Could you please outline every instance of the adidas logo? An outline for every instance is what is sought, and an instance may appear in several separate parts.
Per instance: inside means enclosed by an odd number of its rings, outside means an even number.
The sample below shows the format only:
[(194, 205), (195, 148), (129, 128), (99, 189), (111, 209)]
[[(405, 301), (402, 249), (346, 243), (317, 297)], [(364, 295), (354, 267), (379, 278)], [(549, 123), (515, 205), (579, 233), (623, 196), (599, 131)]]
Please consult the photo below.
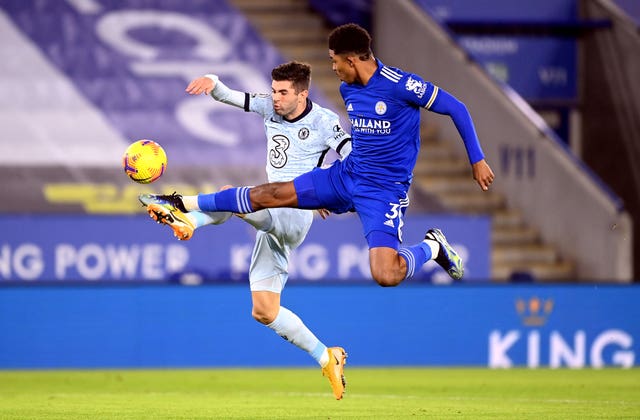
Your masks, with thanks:
[(386, 221), (385, 220), (384, 225), (385, 225), (393, 228), (394, 226), (393, 220), (390, 219)]
[(347, 109), (347, 111), (353, 111), (353, 107), (352, 104), (348, 104)]

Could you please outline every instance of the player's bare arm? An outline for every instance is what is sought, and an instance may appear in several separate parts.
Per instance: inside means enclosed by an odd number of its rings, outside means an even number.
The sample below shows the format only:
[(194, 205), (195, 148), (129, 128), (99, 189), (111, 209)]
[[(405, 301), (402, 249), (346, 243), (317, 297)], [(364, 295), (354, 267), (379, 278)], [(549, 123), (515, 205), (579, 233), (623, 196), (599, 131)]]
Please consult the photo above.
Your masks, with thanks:
[(472, 165), (473, 177), (479, 185), (483, 191), (488, 191), (489, 187), (493, 181), (495, 177), (493, 172), (488, 164), (484, 158)]
[(211, 78), (202, 76), (191, 81), (185, 90), (188, 93), (192, 95), (206, 94), (209, 95), (215, 86), (214, 82)]

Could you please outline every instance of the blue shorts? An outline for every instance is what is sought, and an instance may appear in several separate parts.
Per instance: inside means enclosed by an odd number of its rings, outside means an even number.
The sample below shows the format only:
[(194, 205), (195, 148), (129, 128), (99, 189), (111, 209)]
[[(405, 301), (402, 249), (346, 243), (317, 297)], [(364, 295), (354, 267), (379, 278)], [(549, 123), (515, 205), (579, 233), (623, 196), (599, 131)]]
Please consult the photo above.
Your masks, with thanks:
[(305, 209), (315, 209), (324, 208), (338, 214), (350, 211), (356, 211), (362, 223), (364, 233), (370, 248), (385, 246), (397, 249), (402, 239), (401, 229), (403, 225), (402, 219), (409, 203), (407, 192), (409, 185), (392, 183), (384, 187), (374, 183), (345, 170), (341, 161), (336, 161), (331, 167), (324, 169), (317, 168), (312, 171), (299, 176), (293, 180), (298, 199), (298, 207)]

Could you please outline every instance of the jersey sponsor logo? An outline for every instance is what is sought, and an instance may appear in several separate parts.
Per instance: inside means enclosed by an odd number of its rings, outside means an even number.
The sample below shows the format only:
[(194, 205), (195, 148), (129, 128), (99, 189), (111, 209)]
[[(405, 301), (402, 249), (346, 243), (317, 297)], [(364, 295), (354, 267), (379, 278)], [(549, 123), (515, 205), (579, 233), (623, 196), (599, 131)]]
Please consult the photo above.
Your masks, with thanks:
[(382, 120), (363, 118), (352, 118), (350, 120), (352, 125), (352, 129), (360, 133), (371, 134), (378, 134), (383, 135), (391, 133), (391, 122), (387, 120)]
[(306, 128), (306, 127), (299, 129), (298, 135), (299, 139), (304, 140), (308, 138), (309, 136), (309, 129)]
[(346, 132), (342, 131), (333, 136), (334, 141), (335, 140), (338, 140), (342, 139), (346, 137), (348, 138), (349, 136)]
[(410, 76), (409, 77), (405, 85), (405, 88), (409, 91), (411, 91), (415, 93), (418, 98), (422, 98), (423, 97), (425, 93), (427, 88), (427, 84), (424, 82), (414, 79)]
[(386, 103), (382, 101), (378, 101), (375, 106), (375, 111), (378, 115), (382, 115), (386, 113), (387, 109), (387, 107)]
[(352, 126), (356, 128), (384, 129), (387, 129), (391, 127), (391, 122), (386, 120), (378, 120), (363, 118), (354, 118), (350, 119)]
[(270, 148), (268, 156), (270, 164), (275, 168), (281, 168), (285, 166), (287, 162), (288, 158), (286, 151), (290, 145), (290, 140), (286, 136), (278, 134), (273, 136), (272, 141), (276, 144)]

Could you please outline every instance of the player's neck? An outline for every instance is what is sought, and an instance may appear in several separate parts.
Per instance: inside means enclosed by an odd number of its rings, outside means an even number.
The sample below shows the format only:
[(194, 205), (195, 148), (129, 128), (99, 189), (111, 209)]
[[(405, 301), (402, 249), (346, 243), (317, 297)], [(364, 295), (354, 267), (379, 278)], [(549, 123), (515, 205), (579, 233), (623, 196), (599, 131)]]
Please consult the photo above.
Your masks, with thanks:
[(357, 78), (358, 82), (364, 86), (366, 86), (371, 78), (377, 70), (378, 66), (377, 62), (372, 55), (369, 60), (358, 62), (356, 70), (358, 76)]

